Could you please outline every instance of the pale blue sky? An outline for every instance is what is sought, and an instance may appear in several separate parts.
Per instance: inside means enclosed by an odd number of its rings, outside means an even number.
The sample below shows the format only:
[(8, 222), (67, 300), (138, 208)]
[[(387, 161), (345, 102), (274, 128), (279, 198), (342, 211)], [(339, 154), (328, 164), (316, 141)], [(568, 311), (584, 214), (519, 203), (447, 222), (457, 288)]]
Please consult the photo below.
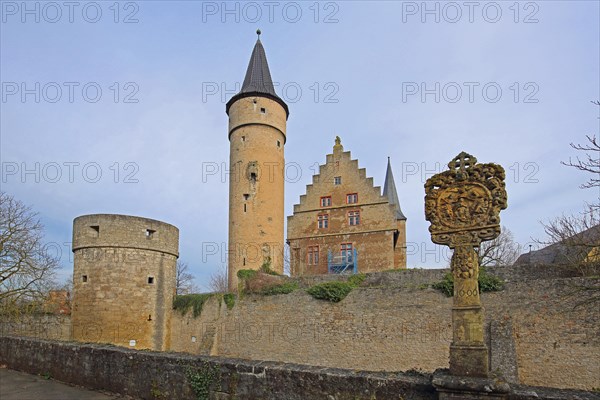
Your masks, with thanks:
[[(222, 263), (221, 256), (203, 254), (203, 243), (226, 244), (228, 184), (217, 175), (202, 176), (203, 167), (228, 163), (227, 118), (224, 105), (236, 83), (242, 81), (255, 40), (255, 30), (260, 27), (273, 79), (280, 84), (277, 90), (290, 107), (285, 161), (302, 167), (302, 176), (295, 180), (293, 167), (285, 189), (285, 211), (288, 216), (310, 182), (316, 163), (323, 163), (336, 135), (378, 185), (383, 185), (387, 156), (391, 157), (402, 209), (408, 217), (409, 267), (445, 266), (431, 244), (423, 211), (423, 174), (442, 167), (462, 149), (476, 156), (480, 162), (496, 162), (506, 167), (509, 208), (502, 213), (502, 222), (525, 248), (532, 238), (543, 238), (541, 220), (581, 210), (585, 201), (597, 200), (600, 193), (577, 188), (587, 177), (559, 163), (577, 154), (568, 147), (570, 142), (584, 142), (586, 134), (599, 134), (599, 109), (589, 102), (600, 98), (600, 9), (598, 1), (476, 2), (471, 17), (465, 3), (427, 2), (425, 14), (421, 2), (336, 1), (332, 2), (228, 2), (225, 10), (222, 2), (174, 1), (104, 2), (76, 2), (72, 12), (59, 1), (60, 10), (46, 2), (27, 1), (28, 14), (20, 2), (2, 1), (1, 48), (1, 133), (2, 189), (35, 208), (46, 227), (48, 241), (62, 244), (62, 277), (72, 269), (69, 247), (73, 217), (90, 213), (123, 213), (158, 219), (180, 227), (180, 258), (189, 263), (202, 286)], [(39, 183), (34, 173), (21, 177), (22, 167), (34, 170), (39, 165)], [(421, 85), (433, 92), (421, 99)], [(103, 91), (98, 101), (92, 103), (98, 87)], [(138, 183), (124, 182), (129, 172)], [(68, 163), (73, 163), (74, 175), (70, 180)], [(103, 175), (92, 184), (98, 167)], [(439, 102), (435, 102), (436, 82), (439, 86)], [(22, 99), (22, 88), (33, 90)], [(57, 164), (63, 174), (56, 178)], [(459, 86), (463, 97), (455, 97)], [(474, 89), (471, 103), (468, 88)], [(495, 100), (497, 87), (503, 91)]]

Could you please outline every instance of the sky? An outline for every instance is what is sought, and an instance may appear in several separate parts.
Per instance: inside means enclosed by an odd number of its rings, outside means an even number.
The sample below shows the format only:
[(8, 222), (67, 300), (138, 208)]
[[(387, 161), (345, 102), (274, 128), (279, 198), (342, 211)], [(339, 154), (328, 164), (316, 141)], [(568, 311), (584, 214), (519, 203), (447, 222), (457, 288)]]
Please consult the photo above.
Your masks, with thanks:
[(277, 92), (289, 106), (286, 149), (285, 215), (291, 215), (293, 207), (332, 148), (336, 134), (378, 186), (383, 186), (387, 160), (390, 156), (402, 209), (407, 218), (408, 268), (439, 268), (448, 265), (448, 250), (432, 244), (424, 217), (424, 180), (447, 168), (447, 163), (463, 150), (484, 162), (496, 162), (505, 168), (509, 207), (501, 215), (502, 225), (509, 229), (524, 251), (545, 237), (541, 223), (555, 217), (579, 213), (587, 202), (598, 201), (599, 191), (579, 188), (589, 177), (560, 163), (578, 155), (569, 143), (584, 143), (587, 135), (599, 135), (600, 109), (590, 102), (600, 99), (600, 1), (523, 1), (523, 2), (282, 1), (247, 2), (179, 1), (81, 2), (1, 1), (0, 54), (2, 97), (0, 104), (0, 137), (1, 189), (33, 208), (44, 224), (48, 249), (60, 257), (60, 279), (66, 279), (72, 271), (71, 239), (73, 218), (83, 214), (104, 213), (136, 215), (168, 222), (180, 228), (180, 259), (189, 265), (199, 285), (206, 290), (210, 276), (225, 265), (228, 219), (228, 143), (225, 103), (240, 88), (259, 29)]

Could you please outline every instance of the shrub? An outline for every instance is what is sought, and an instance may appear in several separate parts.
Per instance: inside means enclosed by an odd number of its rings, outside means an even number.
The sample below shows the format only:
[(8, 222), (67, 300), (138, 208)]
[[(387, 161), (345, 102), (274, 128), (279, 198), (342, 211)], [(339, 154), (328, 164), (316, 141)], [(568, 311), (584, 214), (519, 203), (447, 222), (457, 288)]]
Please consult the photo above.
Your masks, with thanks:
[(359, 274), (357, 274), (353, 275), (348, 278), (348, 283), (353, 287), (357, 287), (366, 279), (366, 275), (363, 273)]
[(230, 310), (234, 307), (235, 303), (235, 295), (232, 293), (226, 293), (223, 295), (223, 299), (228, 309)]
[(175, 297), (173, 304), (173, 309), (177, 310), (182, 314), (180, 315), (185, 315), (190, 308), (193, 308), (193, 316), (198, 317), (201, 313), (204, 304), (208, 299), (214, 295), (214, 293), (204, 293), (202, 294), (197, 294), (179, 295)]
[(260, 291), (258, 294), (266, 295), (267, 296), (281, 294), (286, 294), (290, 293), (298, 288), (298, 282), (290, 281), (281, 284), (268, 287)]
[(237, 272), (237, 277), (240, 279), (250, 279), (256, 276), (258, 272), (259, 271), (248, 269), (242, 269)]
[[(479, 271), (478, 282), (480, 292), (498, 291), (503, 289), (504, 281), (498, 277), (488, 274), (484, 267), (480, 267)], [(452, 297), (454, 289), (454, 281), (452, 272), (448, 272), (441, 281), (431, 285), (432, 288), (439, 290), (448, 297)]]
[(338, 302), (345, 298), (352, 290), (354, 286), (350, 283), (346, 282), (332, 281), (334, 282), (328, 282), (316, 285), (308, 289), (307, 292), (316, 299), (326, 300), (332, 302)]

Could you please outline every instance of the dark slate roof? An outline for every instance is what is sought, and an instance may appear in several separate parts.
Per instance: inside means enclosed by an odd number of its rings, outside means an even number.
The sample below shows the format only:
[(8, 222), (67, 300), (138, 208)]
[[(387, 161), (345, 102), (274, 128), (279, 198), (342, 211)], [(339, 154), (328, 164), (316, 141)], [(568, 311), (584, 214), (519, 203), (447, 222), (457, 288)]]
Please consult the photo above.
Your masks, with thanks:
[(513, 265), (533, 264), (535, 265), (563, 264), (583, 261), (596, 243), (600, 247), (600, 225), (596, 225), (582, 232), (560, 242), (552, 244), (541, 249), (521, 254)]
[(236, 101), (242, 98), (258, 96), (269, 98), (279, 103), (285, 110), (289, 117), (289, 110), (287, 104), (276, 94), (270, 72), (264, 48), (259, 38), (254, 47), (242, 86), (240, 91), (227, 102), (226, 107), (226, 112), (229, 113), (230, 106)]
[(386, 174), (384, 186), (383, 195), (388, 198), (389, 203), (396, 206), (396, 220), (405, 220), (407, 219), (401, 210), (399, 199), (397, 193), (392, 171), (390, 159), (388, 156), (388, 161)]

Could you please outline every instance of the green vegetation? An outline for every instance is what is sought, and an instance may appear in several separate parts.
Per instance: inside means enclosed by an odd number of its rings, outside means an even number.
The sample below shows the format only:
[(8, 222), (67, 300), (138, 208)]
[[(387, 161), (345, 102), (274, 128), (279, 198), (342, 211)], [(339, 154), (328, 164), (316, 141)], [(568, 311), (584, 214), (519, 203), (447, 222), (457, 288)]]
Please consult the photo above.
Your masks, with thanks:
[(293, 281), (289, 281), (278, 285), (268, 287), (258, 293), (259, 294), (269, 296), (271, 295), (286, 294), (290, 293), (298, 288), (298, 283)]
[(362, 274), (351, 275), (346, 282), (342, 281), (335, 281), (318, 284), (308, 289), (307, 291), (313, 298), (333, 302), (338, 302), (342, 300), (355, 288), (361, 285), (361, 284), (366, 278), (366, 274), (360, 273)]
[(202, 367), (195, 369), (189, 366), (186, 370), (186, 376), (198, 400), (208, 400), (210, 397), (210, 386), (215, 382), (220, 380), (220, 370), (216, 365), (212, 366), (206, 362), (202, 362)]
[(448, 297), (452, 297), (453, 295), (454, 284), (453, 279), (453, 275), (450, 271), (444, 275), (444, 276), (442, 280), (438, 282), (432, 284), (431, 287), (440, 291), (445, 295)]
[(248, 269), (242, 269), (237, 272), (237, 277), (240, 279), (245, 279), (247, 280), (252, 278), (256, 276), (258, 272), (259, 271)]
[(279, 276), (280, 274), (271, 269), (271, 258), (269, 257), (268, 256), (261, 266), (260, 270), (265, 273), (270, 275), (274, 275)]
[(223, 295), (223, 299), (228, 309), (230, 310), (234, 307), (235, 303), (235, 295), (232, 293), (226, 293)]
[[(503, 289), (504, 281), (497, 277), (487, 273), (484, 267), (480, 267), (478, 280), (480, 291), (483, 292), (498, 291)], [(453, 274), (449, 271), (440, 282), (437, 282), (431, 285), (431, 287), (440, 291), (448, 297), (453, 297), (454, 285)]]
[(481, 293), (482, 292), (499, 291), (503, 289), (504, 285), (504, 281), (498, 277), (488, 274), (485, 268), (481, 267), (479, 270), (479, 274), (478, 281)]
[(362, 273), (358, 273), (360, 274), (351, 275), (348, 279), (347, 281), (351, 286), (356, 287), (360, 286), (360, 285), (366, 278), (366, 274)]
[(202, 294), (197, 294), (179, 295), (175, 297), (173, 304), (173, 309), (177, 310), (182, 314), (180, 315), (185, 315), (190, 308), (193, 308), (193, 316), (197, 317), (201, 314), (204, 303), (211, 297), (215, 295), (215, 293), (204, 293)]
[(345, 298), (352, 290), (353, 286), (347, 282), (334, 281), (315, 285), (307, 290), (308, 293), (316, 299), (326, 300), (332, 302), (338, 302)]

